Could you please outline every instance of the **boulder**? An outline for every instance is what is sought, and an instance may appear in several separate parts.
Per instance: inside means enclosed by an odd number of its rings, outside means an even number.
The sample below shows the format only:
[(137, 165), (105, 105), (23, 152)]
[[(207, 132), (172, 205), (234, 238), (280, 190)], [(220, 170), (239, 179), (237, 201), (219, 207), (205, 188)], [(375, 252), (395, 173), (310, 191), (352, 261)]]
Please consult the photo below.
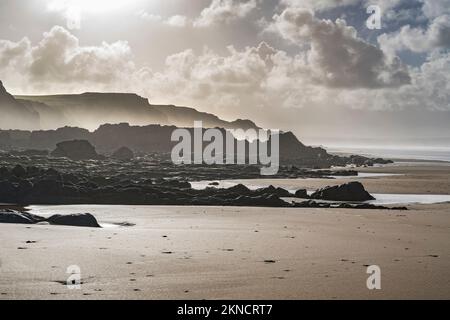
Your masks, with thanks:
[(303, 199), (305, 199), (309, 198), (308, 194), (306, 189), (299, 189), (301, 190), (297, 190), (295, 194), (295, 197)]
[(17, 211), (8, 209), (0, 209), (0, 223), (22, 224), (33, 224), (44, 221), (45, 219), (41, 217), (27, 213)]
[(111, 158), (122, 161), (128, 161), (133, 159), (134, 158), (134, 154), (133, 151), (126, 147), (121, 147), (112, 154)]
[(88, 213), (83, 213), (81, 214), (59, 215), (59, 214), (51, 216), (47, 220), (50, 224), (57, 225), (73, 226), (82, 227), (86, 227), (101, 228), (94, 216)]
[(86, 140), (74, 140), (72, 141), (67, 141), (61, 142), (57, 144), (57, 148), (51, 153), (51, 156), (56, 157), (65, 157), (75, 161), (84, 160), (99, 160), (104, 158), (97, 153), (93, 145), (92, 145)]
[(26, 177), (27, 173), (26, 169), (20, 165), (16, 165), (12, 170), (12, 174), (17, 177), (20, 178)]
[(375, 198), (366, 191), (363, 185), (359, 182), (352, 182), (337, 186), (328, 187), (318, 190), (310, 196), (313, 199), (325, 200), (334, 201), (364, 201), (375, 200)]
[(227, 192), (240, 194), (243, 195), (248, 195), (252, 192), (251, 191), (249, 188), (242, 184), (238, 184), (238, 185), (225, 189), (227, 190)]

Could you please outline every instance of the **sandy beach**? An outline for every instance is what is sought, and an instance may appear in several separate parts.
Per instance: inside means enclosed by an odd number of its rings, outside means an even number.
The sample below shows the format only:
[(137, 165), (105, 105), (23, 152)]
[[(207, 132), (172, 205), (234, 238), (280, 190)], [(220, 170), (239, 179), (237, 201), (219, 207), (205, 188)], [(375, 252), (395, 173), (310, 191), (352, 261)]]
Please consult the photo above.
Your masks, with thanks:
[[(448, 248), (450, 241), (450, 203), (428, 205), (409, 205), (406, 212), (369, 210), (325, 209), (276, 209), (254, 208), (190, 207), (71, 206), (32, 208), (38, 214), (85, 212), (93, 213), (106, 228), (96, 229), (42, 225), (0, 225), (0, 299), (345, 299), (450, 299), (450, 256)], [(389, 193), (413, 193), (450, 194), (450, 167), (428, 165), (368, 169), (363, 171), (396, 173), (402, 175), (361, 180), (370, 192)], [(382, 290), (367, 290), (367, 265), (379, 265), (382, 273)], [(67, 276), (66, 268), (75, 264), (81, 268), (82, 285), (80, 290), (69, 290), (66, 285)], [(305, 180), (300, 186), (308, 189), (330, 184), (330, 181)], [(131, 223), (129, 227), (112, 227), (114, 223)], [(335, 179), (331, 184), (343, 182)]]

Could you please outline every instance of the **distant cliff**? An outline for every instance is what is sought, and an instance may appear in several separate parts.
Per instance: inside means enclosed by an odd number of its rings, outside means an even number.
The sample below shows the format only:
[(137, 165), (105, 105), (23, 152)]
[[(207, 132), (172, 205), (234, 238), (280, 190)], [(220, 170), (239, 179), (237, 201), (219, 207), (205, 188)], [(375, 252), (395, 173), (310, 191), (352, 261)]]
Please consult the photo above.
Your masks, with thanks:
[[(138, 153), (151, 153), (170, 154), (173, 148), (178, 143), (171, 141), (172, 132), (178, 127), (172, 126), (149, 125), (147, 126), (132, 126), (126, 123), (121, 124), (106, 124), (101, 126), (93, 132), (81, 128), (71, 127), (66, 127), (55, 130), (42, 130), (34, 131), (12, 130), (0, 130), (0, 149), (7, 150), (33, 149), (48, 150), (53, 150), (59, 142), (71, 140), (86, 140), (93, 144), (100, 153), (110, 153), (121, 147), (125, 146)], [(329, 154), (322, 148), (314, 148), (303, 145), (291, 132), (280, 134), (280, 157), (285, 163), (309, 166), (327, 166), (330, 164), (336, 164), (337, 157)], [(249, 150), (249, 142), (246, 142), (246, 149)], [(204, 143), (203, 147), (209, 144)], [(193, 130), (191, 127), (187, 130)], [(224, 134), (225, 129), (222, 129)]]
[(151, 124), (170, 125), (181, 127), (192, 127), (195, 121), (202, 121), (205, 127), (219, 127), (229, 129), (241, 129), (258, 128), (251, 120), (238, 120), (230, 122), (223, 120), (212, 114), (201, 112), (191, 108), (168, 105), (150, 105), (148, 100), (135, 94), (113, 93), (84, 93), (77, 95), (31, 96), (15, 96), (18, 101), (32, 109), (40, 115), (40, 124), (42, 129), (56, 128), (68, 125), (94, 129), (105, 123), (117, 124), (124, 122), (142, 126)]
[(9, 94), (3, 86), (2, 82), (0, 80), (0, 128), (5, 129), (36, 129), (40, 127), (40, 116), (38, 112), (31, 107), (27, 105), (21, 103), (16, 100), (13, 96)]

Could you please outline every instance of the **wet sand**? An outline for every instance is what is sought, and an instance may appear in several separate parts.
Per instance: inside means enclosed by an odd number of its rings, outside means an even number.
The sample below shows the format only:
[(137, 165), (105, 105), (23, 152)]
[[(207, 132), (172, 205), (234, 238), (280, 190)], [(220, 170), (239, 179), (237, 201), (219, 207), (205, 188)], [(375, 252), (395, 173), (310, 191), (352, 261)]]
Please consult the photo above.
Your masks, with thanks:
[[(337, 299), (450, 299), (450, 204), (408, 206), (411, 210), (404, 212), (327, 209), (283, 209), (200, 207), (154, 207), (88, 206), (40, 208), (38, 212), (44, 214), (54, 210), (60, 213), (87, 211), (94, 214), (102, 224), (128, 222), (136, 226), (95, 229), (41, 225), (0, 225), (0, 299)], [(386, 193), (398, 188), (402, 191), (410, 189), (418, 194), (425, 183), (432, 192), (449, 174), (433, 169), (405, 170), (407, 180), (421, 182), (414, 188), (400, 177), (386, 177), (364, 184)], [(369, 291), (366, 286), (368, 264), (381, 266), (381, 291)], [(70, 290), (65, 286), (68, 275), (65, 270), (72, 265), (80, 266), (82, 283), (81, 290)], [(385, 179), (394, 179), (389, 184)]]
[(290, 189), (303, 189), (314, 190), (331, 185), (337, 185), (353, 181), (360, 181), (370, 193), (397, 194), (421, 194), (450, 195), (450, 163), (447, 165), (434, 165), (432, 163), (422, 165), (392, 166), (373, 168), (368, 168), (358, 169), (359, 172), (378, 173), (390, 173), (396, 175), (390, 176), (367, 178), (350, 177), (334, 179), (307, 179), (285, 180), (268, 179), (252, 180), (233, 180), (233, 182), (242, 183), (249, 186), (253, 185), (257, 186), (274, 184), (273, 185)]

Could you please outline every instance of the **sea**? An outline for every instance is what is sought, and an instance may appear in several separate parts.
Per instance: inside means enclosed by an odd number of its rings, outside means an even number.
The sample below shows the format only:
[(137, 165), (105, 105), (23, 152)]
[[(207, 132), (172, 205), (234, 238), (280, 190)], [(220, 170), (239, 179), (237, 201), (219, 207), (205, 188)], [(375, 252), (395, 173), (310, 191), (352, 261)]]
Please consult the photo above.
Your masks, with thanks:
[(406, 162), (411, 160), (416, 161), (424, 161), (441, 162), (450, 165), (450, 147), (429, 147), (425, 146), (409, 147), (382, 147), (360, 146), (355, 147), (339, 146), (332, 146), (330, 147), (324, 146), (327, 151), (334, 154), (345, 155), (354, 154), (372, 157), (378, 157), (395, 160), (402, 162)]

